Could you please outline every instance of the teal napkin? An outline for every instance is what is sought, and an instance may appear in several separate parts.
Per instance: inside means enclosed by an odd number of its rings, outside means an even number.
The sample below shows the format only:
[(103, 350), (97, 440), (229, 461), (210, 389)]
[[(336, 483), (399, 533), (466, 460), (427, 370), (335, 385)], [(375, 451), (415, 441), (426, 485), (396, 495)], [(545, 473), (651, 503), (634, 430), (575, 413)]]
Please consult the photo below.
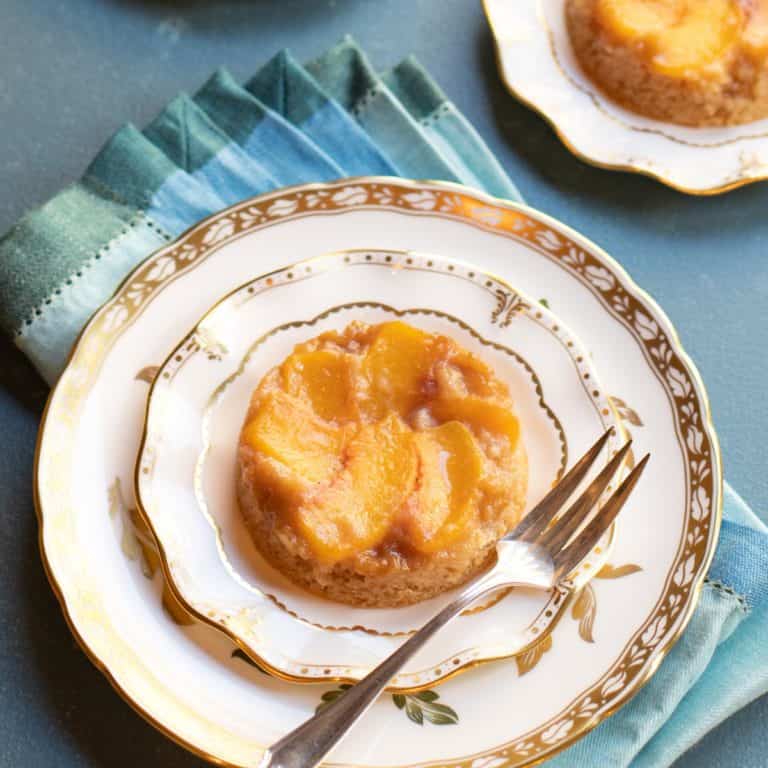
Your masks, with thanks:
[(330, 156), (340, 165), (346, 176), (367, 175), (402, 175), (402, 171), (387, 154), (385, 148), (377, 145), (348, 112), (325, 92), (318, 82), (286, 51), (281, 51), (246, 83), (245, 88), (266, 105), (281, 115)]
[[(243, 198), (285, 185), (354, 175), (391, 174), (458, 181), (503, 197), (521, 199), (516, 189), (478, 134), (415, 59), (409, 58), (379, 75), (355, 42), (348, 38), (304, 67), (285, 52), (279, 53), (242, 86), (220, 69), (192, 97), (181, 94), (142, 131), (126, 125), (106, 143), (80, 180), (28, 215), (0, 240), (0, 323), (50, 384), (54, 382), (81, 327), (131, 269), (160, 245), (172, 239), (201, 218)], [(667, 766), (712, 727), (768, 689), (768, 657), (764, 639), (768, 630), (768, 530), (727, 485), (723, 527), (717, 551), (692, 622), (650, 682), (620, 711), (548, 764), (560, 768), (589, 765), (643, 768)]]

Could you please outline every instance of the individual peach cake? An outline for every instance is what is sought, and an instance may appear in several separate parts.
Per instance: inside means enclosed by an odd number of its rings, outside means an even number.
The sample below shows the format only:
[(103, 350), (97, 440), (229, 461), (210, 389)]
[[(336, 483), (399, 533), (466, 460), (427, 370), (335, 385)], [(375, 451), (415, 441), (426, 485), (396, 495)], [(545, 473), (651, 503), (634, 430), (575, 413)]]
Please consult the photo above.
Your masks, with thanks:
[(496, 541), (519, 520), (523, 512), (527, 485), (527, 459), (509, 392), (488, 366), (446, 336), (428, 334), (400, 321), (371, 326), (355, 321), (342, 332), (330, 331), (299, 345), (282, 364), (268, 372), (254, 392), (240, 436), (238, 470), (238, 492), (241, 509), (257, 548), (275, 567), (299, 585), (329, 598), (359, 606), (398, 606), (417, 602), (463, 583), (492, 561)]
[(576, 55), (587, 74), (611, 97), (628, 108), (655, 119), (692, 126), (719, 126), (745, 123), (768, 116), (768, 0), (566, 0), (567, 24)]

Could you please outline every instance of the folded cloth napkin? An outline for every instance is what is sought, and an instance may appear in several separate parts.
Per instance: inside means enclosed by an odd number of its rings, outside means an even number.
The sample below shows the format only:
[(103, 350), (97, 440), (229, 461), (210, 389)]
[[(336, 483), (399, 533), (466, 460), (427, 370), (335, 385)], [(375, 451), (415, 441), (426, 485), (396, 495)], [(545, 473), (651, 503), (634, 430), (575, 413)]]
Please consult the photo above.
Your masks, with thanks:
[[(224, 69), (214, 74), (193, 96), (179, 95), (142, 132), (128, 124), (106, 143), (80, 180), (25, 217), (0, 241), (0, 323), (50, 384), (55, 381), (79, 330), (127, 273), (147, 255), (203, 217), (242, 198), (285, 185), (354, 175), (393, 174), (458, 181), (500, 196), (520, 200), (519, 194), (481, 138), (413, 57), (382, 74), (377, 74), (357, 45), (348, 38), (304, 67), (282, 51), (241, 87)], [(562, 768), (589, 765), (641, 768), (669, 765), (708, 730), (768, 689), (768, 655), (763, 644), (768, 628), (768, 530), (727, 485), (719, 546), (693, 620), (652, 679), (628, 705), (548, 764)]]

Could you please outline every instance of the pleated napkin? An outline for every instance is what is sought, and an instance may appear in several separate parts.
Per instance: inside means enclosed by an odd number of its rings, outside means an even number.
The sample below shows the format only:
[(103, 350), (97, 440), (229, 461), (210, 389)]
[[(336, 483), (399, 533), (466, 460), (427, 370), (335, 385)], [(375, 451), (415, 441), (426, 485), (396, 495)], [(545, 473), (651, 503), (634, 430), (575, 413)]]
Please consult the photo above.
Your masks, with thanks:
[[(80, 180), (22, 219), (0, 241), (0, 323), (50, 384), (54, 383), (80, 329), (128, 272), (146, 256), (203, 217), (244, 198), (287, 185), (358, 175), (384, 174), (457, 181), (502, 197), (520, 200), (518, 192), (481, 138), (415, 59), (409, 58), (384, 73), (377, 73), (359, 47), (349, 38), (304, 66), (281, 51), (242, 86), (222, 68), (193, 95), (180, 94), (143, 131), (126, 124), (101, 149)], [(666, 766), (723, 719), (768, 689), (768, 530), (730, 487), (726, 487), (724, 517), (719, 545), (693, 619), (654, 677), (627, 706), (548, 764), (560, 768), (585, 765), (641, 768)]]

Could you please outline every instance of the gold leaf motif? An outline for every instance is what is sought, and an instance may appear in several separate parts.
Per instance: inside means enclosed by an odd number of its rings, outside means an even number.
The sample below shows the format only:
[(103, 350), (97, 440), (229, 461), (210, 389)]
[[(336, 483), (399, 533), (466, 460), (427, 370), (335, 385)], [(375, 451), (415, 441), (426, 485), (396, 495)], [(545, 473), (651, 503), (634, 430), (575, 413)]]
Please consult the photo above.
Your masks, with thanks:
[[(615, 396), (610, 396), (609, 398), (622, 421), (636, 426), (643, 426), (643, 422), (638, 413), (623, 400)], [(634, 451), (631, 447), (627, 453), (625, 460), (625, 466), (627, 470), (633, 469), (636, 464)], [(627, 437), (631, 439), (633, 435), (625, 425), (625, 430)]]
[(434, 209), (437, 203), (437, 198), (433, 193), (426, 191), (421, 191), (402, 195), (402, 199), (408, 202), (410, 207), (426, 211)]
[(622, 671), (608, 679), (603, 686), (600, 693), (604, 697), (610, 696), (610, 695), (619, 691), (623, 688), (626, 678), (626, 672)]
[(601, 266), (591, 265), (586, 267), (585, 273), (593, 285), (604, 292), (611, 290), (615, 284), (615, 280), (612, 274), (605, 268)]
[(496, 306), (491, 315), (491, 320), (492, 324), (498, 324), (503, 328), (509, 327), (515, 313), (530, 307), (517, 293), (505, 291), (499, 288), (495, 289)]
[(638, 413), (619, 397), (611, 396), (610, 399), (621, 419), (631, 424), (639, 427), (644, 425)]
[(292, 199), (279, 199), (270, 205), (267, 211), (267, 215), (274, 217), (281, 217), (289, 215), (295, 212), (299, 206), (299, 201), (297, 197)]
[(667, 380), (674, 396), (678, 398), (683, 398), (688, 396), (691, 391), (691, 385), (687, 375), (677, 368), (670, 365), (667, 371)]
[(368, 192), (366, 188), (362, 186), (348, 186), (333, 194), (332, 199), (335, 204), (345, 206), (354, 206), (361, 205), (368, 200)]
[[(505, 758), (492, 755), (475, 759), (468, 768), (498, 768), (503, 765), (508, 764), (509, 761)], [(520, 746), (516, 746), (514, 751), (520, 753), (525, 746), (528, 746), (524, 743)], [(534, 745), (530, 744), (531, 749)]]
[(551, 251), (555, 251), (559, 249), (561, 245), (561, 242), (559, 236), (549, 229), (542, 229), (535, 236), (539, 244), (547, 250)]
[(373, 198), (378, 201), (379, 205), (388, 205), (392, 202), (394, 198), (392, 190), (384, 187), (379, 191), (373, 192)]
[(590, 584), (586, 584), (578, 594), (572, 608), (572, 617), (579, 621), (578, 633), (583, 640), (590, 643), (594, 643), (593, 632), (593, 626), (597, 610), (596, 597), (594, 590)]
[[(155, 540), (143, 519), (135, 508), (128, 508), (123, 497), (120, 478), (118, 476), (108, 488), (109, 514), (112, 519), (120, 518), (121, 523), (120, 546), (126, 557), (132, 561), (138, 560), (142, 573), (147, 580), (152, 580), (160, 570), (160, 558)], [(164, 609), (177, 625), (190, 625), (194, 623), (193, 617), (182, 607), (164, 580), (162, 586), (162, 604)]]
[(461, 196), (447, 194), (442, 197), (443, 202), (439, 210), (449, 212), (450, 211), (461, 210), (463, 203)]
[(710, 501), (709, 494), (703, 486), (699, 485), (693, 495), (691, 502), (691, 513), (693, 520), (700, 521), (707, 517), (709, 513), (709, 505)]
[[(129, 527), (124, 525), (122, 531), (120, 542), (121, 549), (123, 553), (129, 560), (133, 561), (137, 559), (141, 551), (136, 538), (132, 531)], [(147, 573), (142, 561), (142, 571), (146, 577)]]
[(595, 578), (602, 579), (618, 579), (643, 570), (641, 566), (631, 563), (620, 566), (614, 566), (608, 563), (606, 563), (597, 573)]
[(125, 322), (130, 315), (128, 308), (123, 305), (118, 303), (109, 308), (105, 313), (102, 321), (105, 332), (111, 332), (115, 330)]
[(159, 370), (160, 366), (147, 366), (143, 368), (135, 375), (134, 380), (143, 381), (151, 385)]
[(197, 248), (189, 244), (184, 244), (172, 255), (180, 262), (192, 261), (197, 255)]
[(566, 248), (566, 252), (562, 257), (562, 261), (580, 271), (579, 268), (584, 266), (586, 259), (586, 253), (574, 245), (571, 245)]
[(222, 219), (217, 219), (211, 222), (205, 232), (202, 239), (202, 243), (206, 245), (212, 245), (221, 241), (227, 238), (233, 234), (235, 230), (235, 223), (231, 218), (227, 217)]
[(497, 209), (488, 206), (478, 205), (470, 207), (469, 212), (470, 216), (476, 220), (487, 225), (495, 226), (501, 223), (502, 215)]
[(653, 621), (641, 636), (641, 641), (646, 648), (652, 648), (656, 646), (664, 635), (667, 625), (667, 615), (661, 615)]
[(141, 564), (143, 573), (147, 578), (152, 579), (160, 566), (160, 560), (155, 541), (143, 520), (135, 508), (128, 509), (128, 515), (131, 525), (131, 531), (134, 539), (141, 552), (142, 557)]
[(546, 730), (541, 735), (541, 741), (545, 744), (553, 744), (565, 738), (571, 730), (574, 724), (573, 720), (565, 719), (557, 723), (556, 723)]
[(163, 280), (172, 274), (176, 271), (176, 262), (174, 258), (170, 256), (159, 256), (154, 261), (151, 267), (148, 271), (145, 280), (153, 282), (158, 282)]
[(692, 579), (695, 572), (696, 559), (696, 555), (692, 554), (678, 566), (674, 574), (673, 579), (674, 583), (680, 587), (684, 587), (688, 585)]
[(704, 441), (703, 433), (699, 428), (694, 425), (690, 425), (687, 432), (686, 439), (686, 443), (692, 454), (697, 454), (701, 453)]
[(646, 342), (656, 338), (659, 333), (659, 326), (653, 319), (638, 309), (639, 310), (635, 310), (635, 327), (639, 334)]
[(545, 653), (551, 649), (553, 643), (551, 634), (548, 634), (523, 653), (515, 656), (515, 661), (518, 669), (518, 673), (521, 677), (531, 671), (539, 662)]
[[(636, 466), (636, 461), (634, 451), (632, 447), (630, 447), (627, 452), (624, 462), (624, 467), (625, 465), (627, 471), (631, 471)], [(625, 429), (628, 438), (632, 440), (632, 436), (628, 429)]]

